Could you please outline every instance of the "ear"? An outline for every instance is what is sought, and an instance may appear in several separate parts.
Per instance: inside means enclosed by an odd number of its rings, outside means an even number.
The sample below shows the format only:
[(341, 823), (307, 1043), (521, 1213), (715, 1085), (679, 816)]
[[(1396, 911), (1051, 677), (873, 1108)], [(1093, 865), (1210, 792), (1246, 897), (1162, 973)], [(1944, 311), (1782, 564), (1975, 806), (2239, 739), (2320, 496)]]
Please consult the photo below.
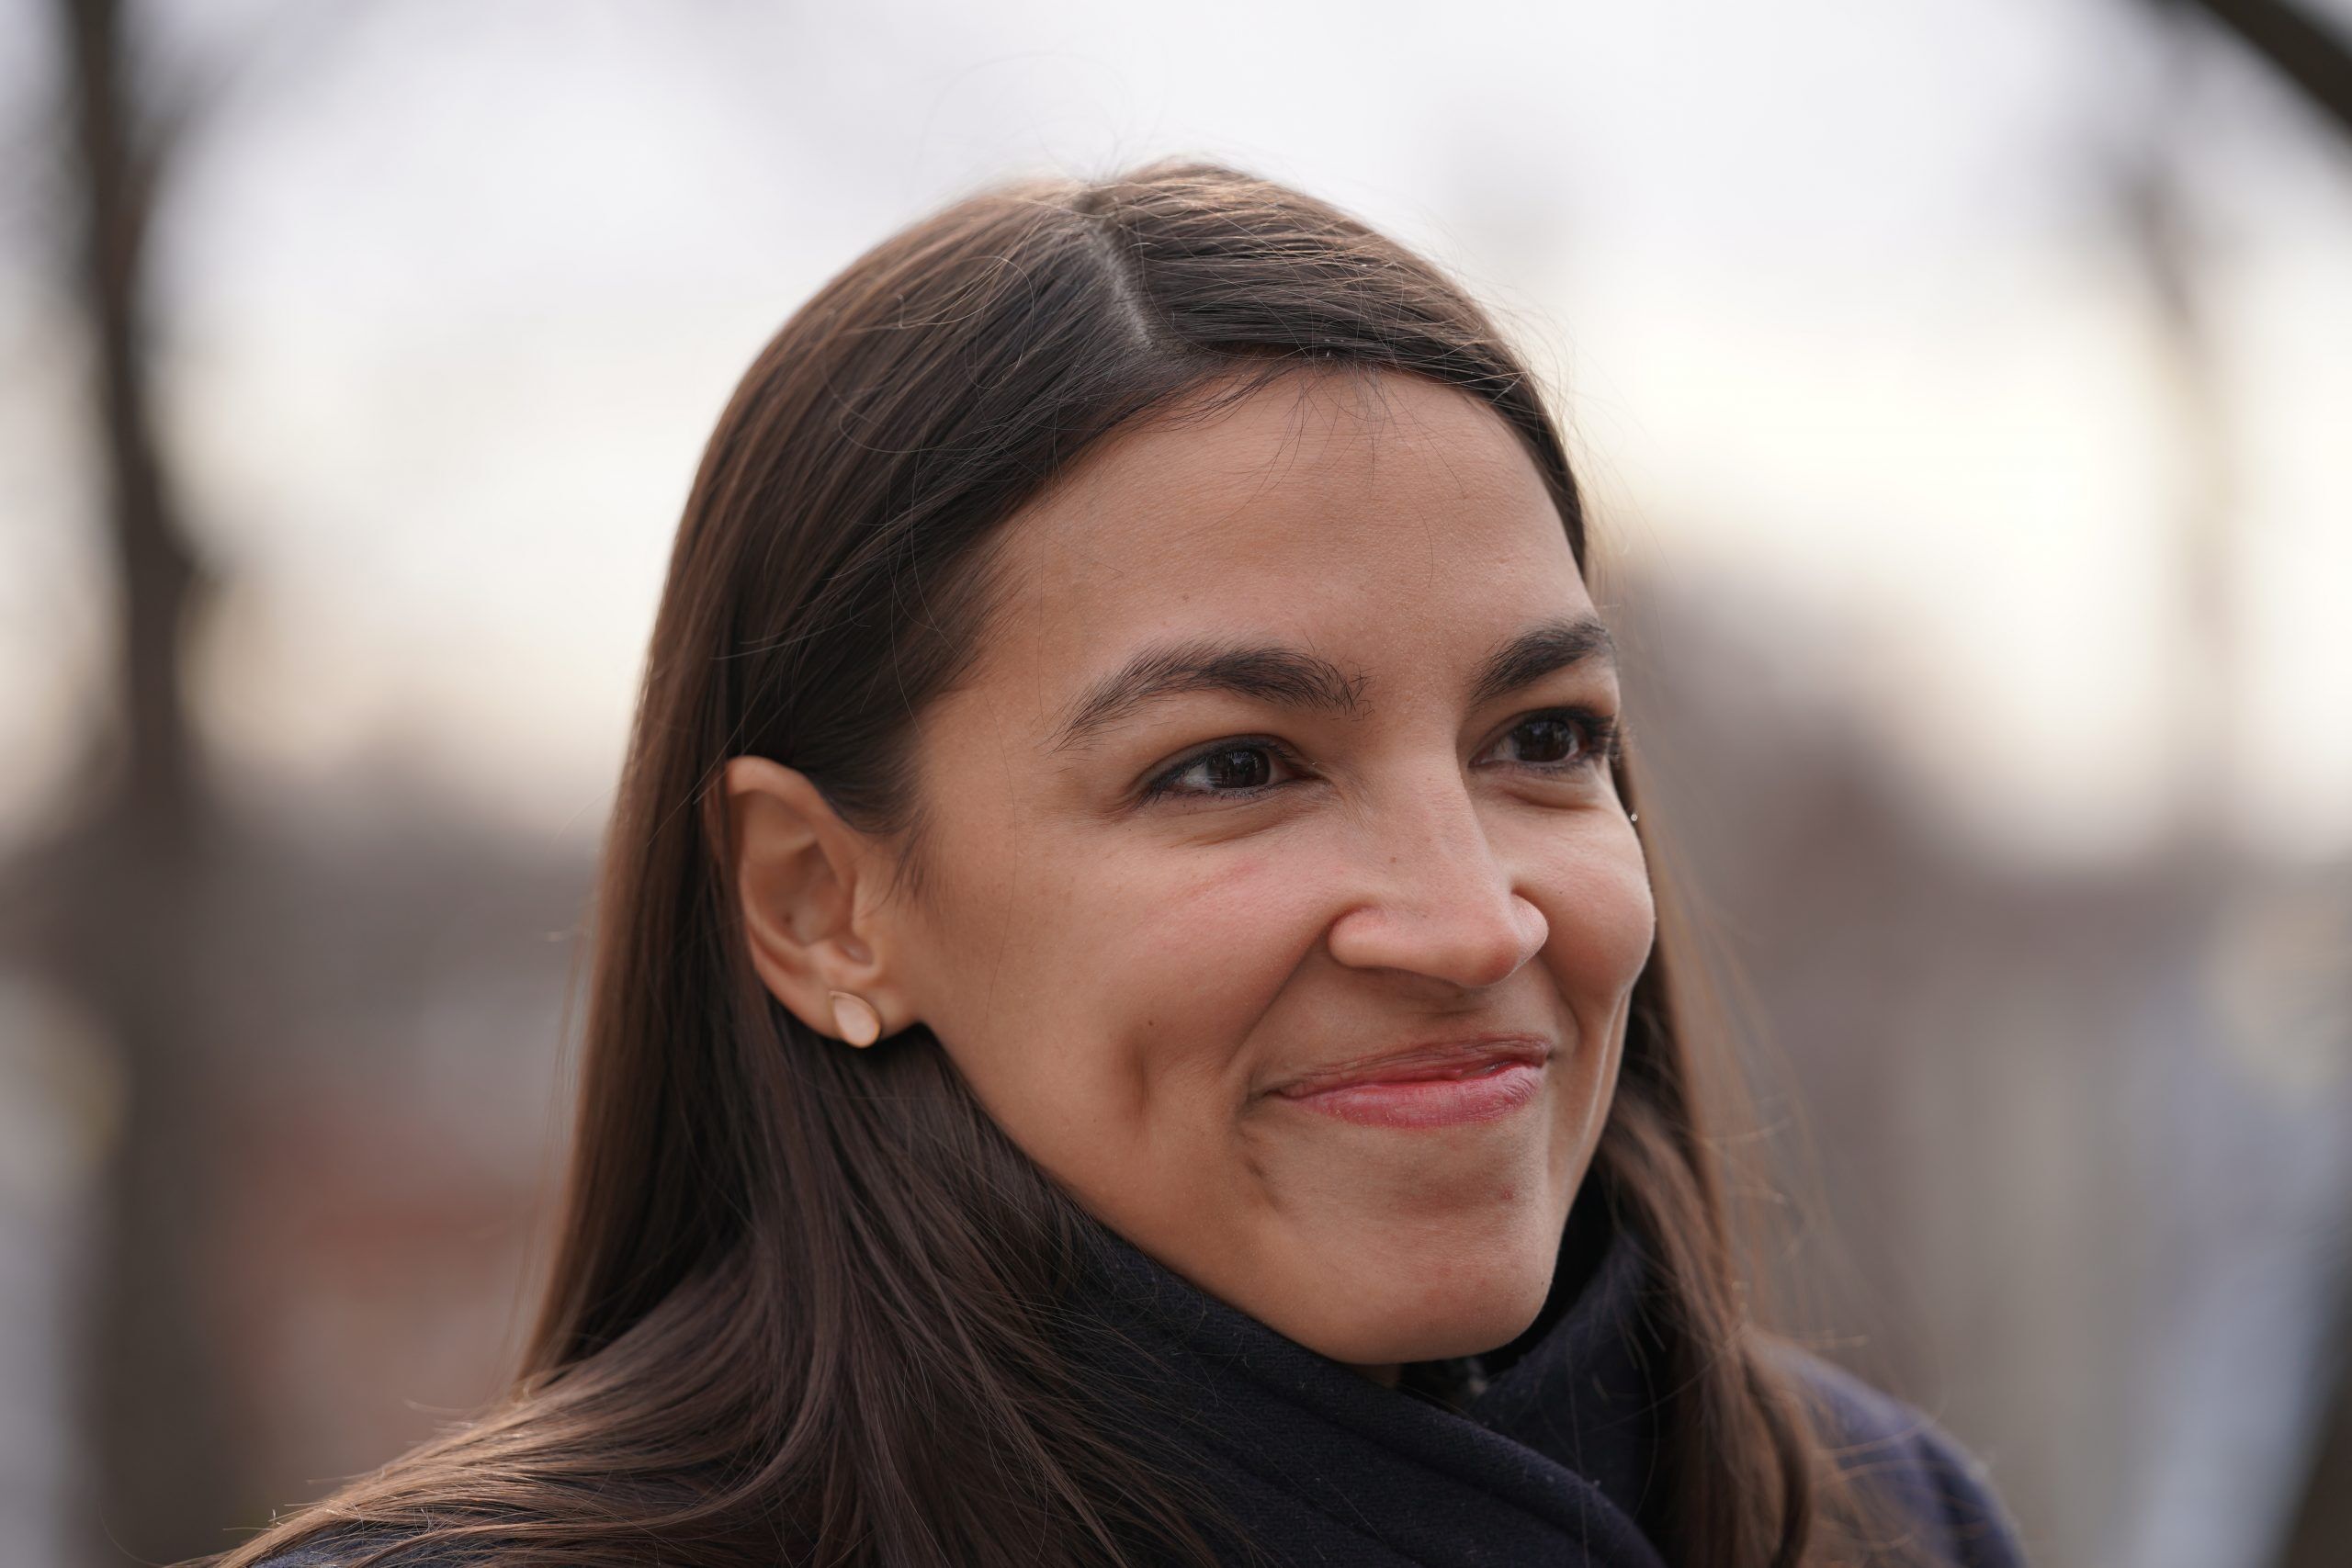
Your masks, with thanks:
[(879, 869), (865, 838), (842, 820), (805, 774), (767, 759), (739, 755), (725, 763), (724, 777), (737, 890), (750, 959), (765, 987), (800, 1020), (820, 1034), (840, 1039), (830, 991), (855, 992), (880, 1013), (885, 1038), (914, 1021), (894, 987), (875, 939), (881, 926), (877, 916), (859, 902), (872, 903), (871, 879)]

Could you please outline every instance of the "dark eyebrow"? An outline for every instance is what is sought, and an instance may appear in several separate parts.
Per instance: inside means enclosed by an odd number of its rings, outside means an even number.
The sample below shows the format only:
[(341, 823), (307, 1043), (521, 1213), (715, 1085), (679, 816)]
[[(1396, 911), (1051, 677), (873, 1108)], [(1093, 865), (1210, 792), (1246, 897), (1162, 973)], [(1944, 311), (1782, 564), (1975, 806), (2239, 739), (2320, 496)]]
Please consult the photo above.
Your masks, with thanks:
[(1145, 649), (1091, 687), (1073, 705), (1046, 747), (1051, 753), (1089, 744), (1103, 730), (1154, 702), (1193, 691), (1223, 690), (1283, 707), (1354, 717), (1361, 710), (1360, 696), (1368, 678), (1349, 675), (1326, 659), (1282, 645), (1236, 645), (1198, 638)]
[[(1193, 692), (1216, 690), (1300, 711), (1354, 717), (1362, 715), (1369, 676), (1349, 673), (1322, 657), (1283, 645), (1238, 645), (1198, 638), (1148, 648), (1095, 683), (1074, 703), (1046, 746), (1050, 753), (1087, 745), (1112, 726), (1154, 702)], [(1597, 658), (1615, 668), (1615, 643), (1599, 618), (1582, 615), (1550, 620), (1526, 629), (1487, 656), (1471, 681), (1470, 705), (1482, 706), (1556, 671)]]
[(1600, 619), (1588, 615), (1553, 619), (1530, 627), (1490, 654), (1481, 665), (1471, 685), (1470, 705), (1476, 708), (1521, 690), (1555, 671), (1595, 660), (1614, 671), (1618, 662), (1614, 640)]

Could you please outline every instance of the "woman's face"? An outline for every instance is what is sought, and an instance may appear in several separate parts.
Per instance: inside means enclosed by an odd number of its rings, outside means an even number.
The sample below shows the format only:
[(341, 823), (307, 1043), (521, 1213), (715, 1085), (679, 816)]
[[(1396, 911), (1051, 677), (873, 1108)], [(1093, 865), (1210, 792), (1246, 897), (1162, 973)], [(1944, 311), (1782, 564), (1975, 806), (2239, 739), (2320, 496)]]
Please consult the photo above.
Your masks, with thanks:
[(1308, 375), (1275, 383), (1206, 423), (1139, 429), (1102, 447), (1001, 537), (1003, 600), (970, 675), (920, 717), (920, 786), (930, 818), (924, 897), (860, 915), (890, 1029), (926, 1021), (993, 1119), (1090, 1212), (1175, 1272), (1309, 1348), (1385, 1378), (1397, 1362), (1493, 1348), (1531, 1323), (1547, 1292), (1566, 1214), (1609, 1109), (1634, 985), (1650, 953), (1655, 919), (1642, 848), (1615, 794), (1604, 754), (1621, 697), (1607, 640), (1540, 476), (1499, 418), (1473, 398), (1413, 378)]

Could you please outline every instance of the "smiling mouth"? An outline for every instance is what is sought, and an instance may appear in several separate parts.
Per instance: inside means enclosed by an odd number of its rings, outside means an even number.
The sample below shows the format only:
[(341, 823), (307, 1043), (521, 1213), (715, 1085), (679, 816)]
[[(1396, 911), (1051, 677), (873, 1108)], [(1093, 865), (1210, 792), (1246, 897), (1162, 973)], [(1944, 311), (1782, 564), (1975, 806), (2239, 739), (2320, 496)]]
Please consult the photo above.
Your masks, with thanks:
[(1450, 1076), (1356, 1083), (1304, 1094), (1283, 1091), (1281, 1097), (1307, 1110), (1359, 1124), (1408, 1128), (1425, 1128), (1496, 1120), (1533, 1100), (1541, 1091), (1544, 1068), (1522, 1062), (1504, 1060)]
[(1305, 1072), (1277, 1083), (1273, 1092), (1294, 1098), (1351, 1085), (1377, 1082), (1393, 1083), (1464, 1077), (1501, 1064), (1516, 1062), (1540, 1067), (1553, 1053), (1549, 1043), (1538, 1035), (1517, 1032), (1495, 1032), (1468, 1037), (1420, 1043), (1370, 1054)]
[(1308, 1111), (1359, 1124), (1405, 1128), (1426, 1128), (1497, 1120), (1534, 1100), (1541, 1093), (1550, 1046), (1541, 1040), (1522, 1035), (1445, 1043), (1385, 1054), (1309, 1075), (1276, 1088), (1274, 1097)]

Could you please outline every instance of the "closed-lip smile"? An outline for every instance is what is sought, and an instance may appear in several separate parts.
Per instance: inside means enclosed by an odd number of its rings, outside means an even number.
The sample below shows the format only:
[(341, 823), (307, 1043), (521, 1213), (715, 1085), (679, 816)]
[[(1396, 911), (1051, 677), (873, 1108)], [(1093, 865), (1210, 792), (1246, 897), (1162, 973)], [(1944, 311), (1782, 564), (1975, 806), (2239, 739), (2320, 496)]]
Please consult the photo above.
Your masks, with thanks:
[(1459, 1077), (1506, 1060), (1541, 1066), (1551, 1054), (1550, 1044), (1535, 1034), (1496, 1033), (1454, 1040), (1422, 1043), (1350, 1059), (1285, 1079), (1275, 1087), (1274, 1092), (1295, 1098), (1358, 1083), (1412, 1081)]
[(1307, 1110), (1359, 1124), (1421, 1128), (1494, 1120), (1532, 1100), (1541, 1090), (1544, 1068), (1554, 1048), (1542, 1037), (1522, 1033), (1497, 1033), (1455, 1040), (1421, 1043), (1341, 1062), (1283, 1080), (1271, 1090), (1275, 1097)]

